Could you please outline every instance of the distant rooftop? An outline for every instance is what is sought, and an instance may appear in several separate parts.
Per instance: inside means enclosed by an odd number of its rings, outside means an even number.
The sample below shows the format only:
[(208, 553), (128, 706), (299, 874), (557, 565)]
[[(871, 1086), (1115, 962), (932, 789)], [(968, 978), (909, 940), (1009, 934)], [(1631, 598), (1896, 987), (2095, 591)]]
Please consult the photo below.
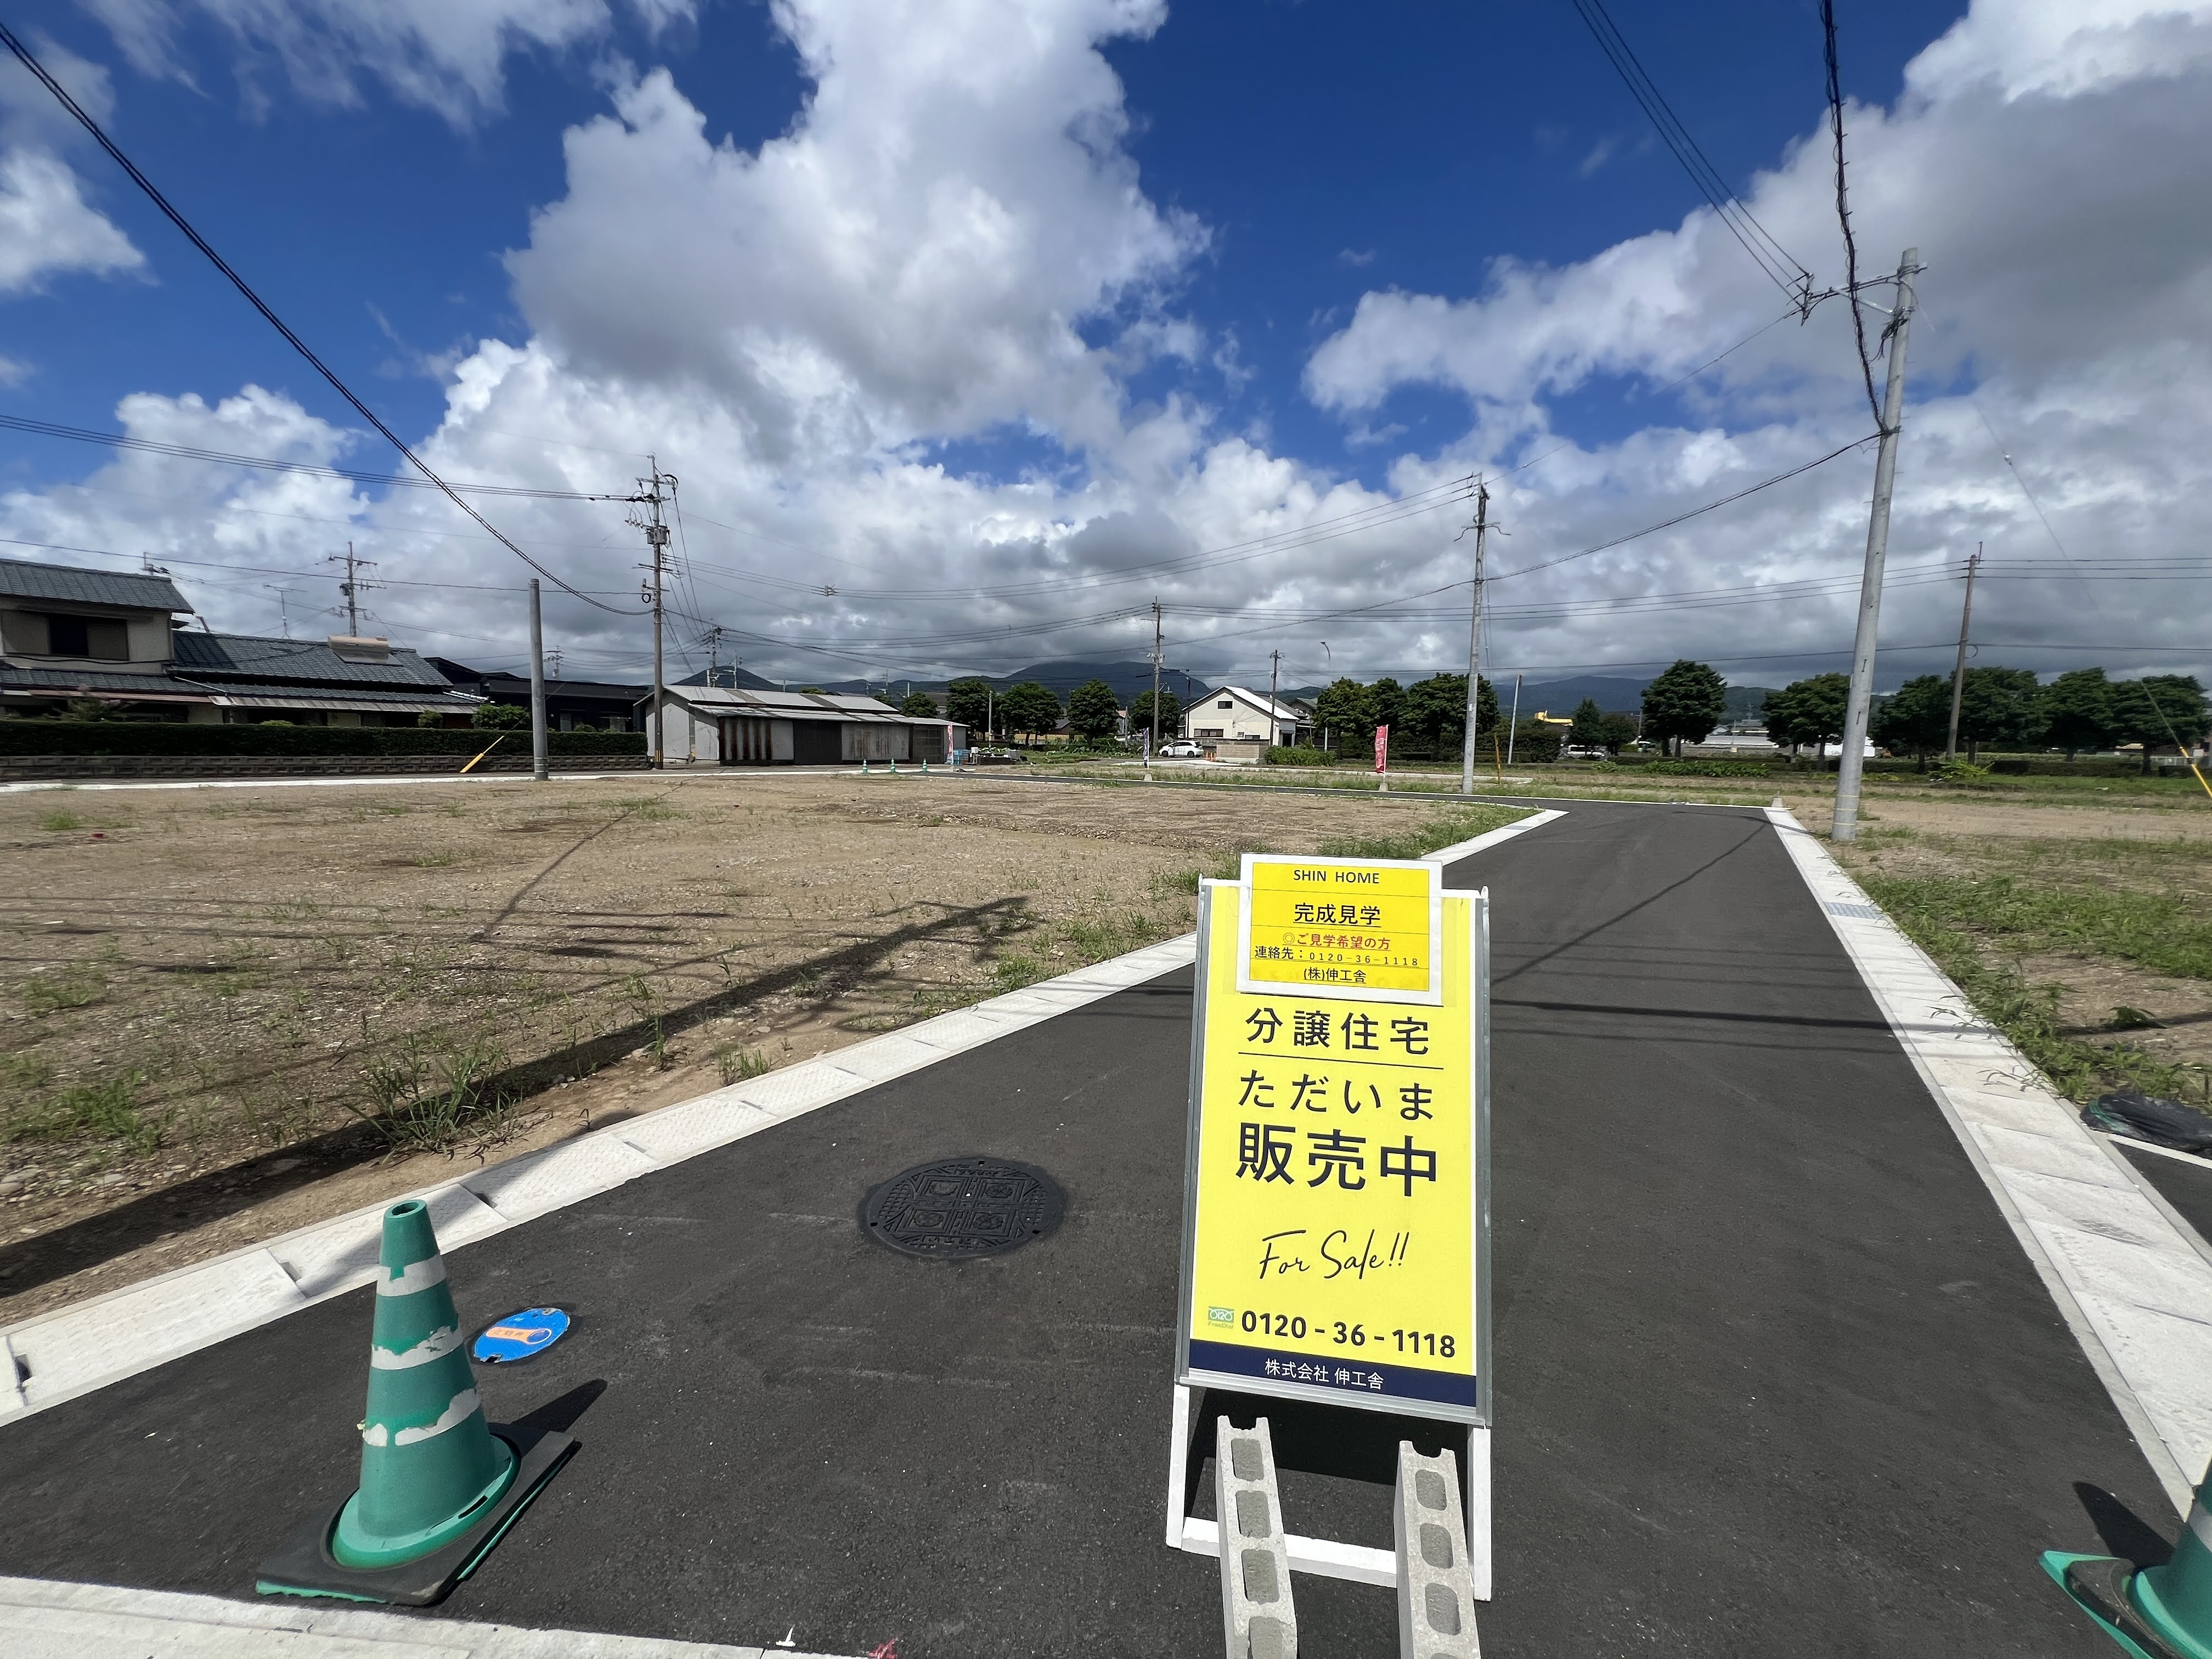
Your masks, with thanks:
[(175, 672), (181, 677), (250, 677), (258, 680), (289, 680), (448, 689), (449, 682), (412, 650), (392, 647), (387, 661), (373, 663), (345, 659), (322, 640), (296, 640), (179, 630), (173, 637)]

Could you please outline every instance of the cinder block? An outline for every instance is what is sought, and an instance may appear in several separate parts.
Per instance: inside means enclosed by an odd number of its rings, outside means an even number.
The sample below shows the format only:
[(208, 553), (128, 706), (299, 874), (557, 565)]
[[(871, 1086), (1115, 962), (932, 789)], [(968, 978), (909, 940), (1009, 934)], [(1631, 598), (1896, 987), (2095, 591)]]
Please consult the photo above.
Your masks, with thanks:
[(1409, 1442), (1401, 1442), (1394, 1515), (1398, 1577), (1400, 1659), (1480, 1659), (1474, 1601), (1456, 1460), (1449, 1449), (1434, 1458), (1419, 1454)]
[(1296, 1659), (1297, 1644), (1288, 1555), (1267, 1419), (1260, 1418), (1251, 1430), (1237, 1429), (1225, 1416), (1217, 1419), (1215, 1499), (1219, 1530), (1225, 1644), (1228, 1659)]

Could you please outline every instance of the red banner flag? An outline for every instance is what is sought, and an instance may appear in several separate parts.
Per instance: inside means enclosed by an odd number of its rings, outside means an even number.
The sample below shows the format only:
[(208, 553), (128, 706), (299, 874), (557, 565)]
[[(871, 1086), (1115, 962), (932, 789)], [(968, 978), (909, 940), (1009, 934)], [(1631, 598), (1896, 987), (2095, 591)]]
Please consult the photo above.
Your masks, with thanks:
[(1387, 758), (1389, 727), (1386, 725), (1376, 727), (1375, 736), (1375, 770), (1379, 774), (1387, 774)]

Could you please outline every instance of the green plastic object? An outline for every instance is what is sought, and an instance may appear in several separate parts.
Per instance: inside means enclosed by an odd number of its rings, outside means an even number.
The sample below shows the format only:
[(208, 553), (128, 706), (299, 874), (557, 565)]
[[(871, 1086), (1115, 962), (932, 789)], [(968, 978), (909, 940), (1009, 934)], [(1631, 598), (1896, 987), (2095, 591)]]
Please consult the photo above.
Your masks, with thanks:
[(346, 1568), (393, 1567), (430, 1554), (470, 1529), (504, 1493), (514, 1477), (517, 1459), (509, 1444), (491, 1433), (479, 1399), (444, 1265), (424, 1203), (411, 1199), (385, 1212), (370, 1358), (359, 1487), (341, 1512), (330, 1546), (331, 1556)]
[(2139, 1659), (2212, 1659), (2212, 1514), (2207, 1508), (2207, 1486), (2212, 1486), (2212, 1469), (2200, 1486), (2172, 1559), (2162, 1565), (2140, 1569), (2115, 1558), (2045, 1552), (2040, 1559), (2045, 1570), (2125, 1651)]

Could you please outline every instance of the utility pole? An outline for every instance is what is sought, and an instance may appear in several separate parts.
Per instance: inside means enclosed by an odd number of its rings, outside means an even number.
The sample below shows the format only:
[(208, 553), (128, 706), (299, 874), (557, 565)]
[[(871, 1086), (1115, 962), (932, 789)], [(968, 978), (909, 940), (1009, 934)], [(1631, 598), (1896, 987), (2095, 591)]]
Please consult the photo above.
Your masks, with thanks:
[(1162, 606), (1156, 599), (1152, 605), (1155, 624), (1155, 638), (1152, 656), (1152, 696), (1150, 732), (1151, 745), (1146, 762), (1146, 778), (1150, 779), (1151, 754), (1158, 752), (1159, 743), (1161, 676), (1163, 658), (1162, 643)]
[(663, 516), (663, 506), (672, 499), (678, 479), (658, 471), (657, 457), (647, 457), (654, 470), (651, 477), (638, 479), (639, 493), (628, 499), (646, 509), (646, 517), (633, 514), (629, 522), (644, 532), (650, 557), (648, 579), (640, 598), (650, 606), (653, 617), (653, 679), (650, 704), (650, 763), (655, 769), (665, 768), (664, 722), (665, 700), (664, 641), (665, 595), (664, 587), (670, 532)]
[(995, 743), (995, 723), (994, 707), (995, 688), (987, 681), (987, 742)]
[[(1836, 842), (1855, 841), (1871, 692), (1898, 443), (1901, 425), (1906, 344), (1913, 302), (1911, 279), (1917, 270), (1917, 247), (1904, 252), (1895, 278), (1895, 303), (1886, 334), (1890, 337), (1890, 355), (1847, 708), (1831, 834)], [(1862, 302), (1855, 293), (1845, 296), (1855, 306)]]
[(543, 638), (540, 580), (533, 577), (531, 581), (529, 611), (532, 775), (535, 781), (548, 781), (550, 775), (547, 705)]
[(374, 562), (360, 559), (356, 555), (352, 543), (349, 541), (344, 556), (327, 556), (325, 562), (343, 565), (346, 574), (339, 585), (348, 615), (348, 635), (353, 636), (360, 635), (359, 595), (374, 584), (362, 580), (359, 572), (374, 568)]
[(1476, 536), (1470, 628), (1469, 663), (1462, 757), (1462, 794), (1472, 793), (1473, 787), (1480, 690), (1480, 631), (1486, 533), (1486, 508), (1488, 498), (1486, 485), (1479, 482), (1477, 495), (1478, 514), (1474, 528)]
[(1270, 744), (1279, 743), (1280, 734), (1278, 720), (1278, 691), (1279, 674), (1279, 649), (1271, 653), (1271, 672), (1269, 701)]
[(1947, 738), (1946, 761), (1955, 760), (1962, 702), (1963, 678), (1967, 651), (1972, 592), (1977, 568), (1982, 558), (1982, 544), (1978, 542), (1976, 554), (1968, 561), (1960, 629), (1954, 671)]
[(1505, 763), (1509, 766), (1512, 764), (1515, 740), (1517, 735), (1518, 708), (1523, 675), (1516, 673), (1516, 678), (1511, 714), (1509, 724), (1506, 743)]
[(279, 599), (283, 635), (287, 641), (291, 638), (289, 632), (288, 596), (291, 590), (276, 584), (261, 584), (264, 587), (276, 593)]

